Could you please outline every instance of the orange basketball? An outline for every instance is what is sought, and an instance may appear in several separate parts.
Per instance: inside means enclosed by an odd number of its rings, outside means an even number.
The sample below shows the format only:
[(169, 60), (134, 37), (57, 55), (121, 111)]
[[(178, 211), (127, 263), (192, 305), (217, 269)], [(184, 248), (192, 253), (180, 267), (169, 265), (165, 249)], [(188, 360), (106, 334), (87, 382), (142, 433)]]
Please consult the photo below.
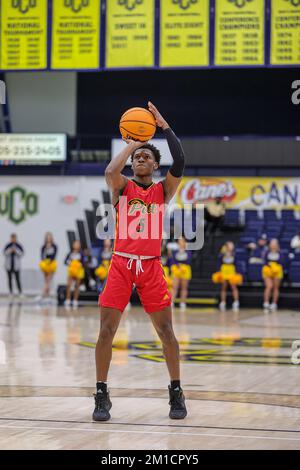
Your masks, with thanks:
[(137, 107), (135, 107), (126, 111), (121, 117), (119, 126), (122, 137), (126, 139), (138, 140), (143, 142), (147, 141), (153, 137), (156, 131), (156, 123), (154, 117), (152, 113), (146, 109)]

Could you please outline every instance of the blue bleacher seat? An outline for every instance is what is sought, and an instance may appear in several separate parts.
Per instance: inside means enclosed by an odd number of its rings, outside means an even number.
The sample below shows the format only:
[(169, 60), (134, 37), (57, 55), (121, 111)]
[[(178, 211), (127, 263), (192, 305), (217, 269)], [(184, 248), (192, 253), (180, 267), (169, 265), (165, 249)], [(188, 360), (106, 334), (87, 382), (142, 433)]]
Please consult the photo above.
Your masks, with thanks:
[(278, 239), (280, 236), (280, 228), (276, 230), (272, 229), (274, 230), (266, 230), (266, 232), (268, 240), (275, 239), (273, 238)]
[(257, 239), (257, 236), (249, 236), (245, 235), (240, 237), (240, 244), (242, 245), (246, 245), (250, 243), (255, 243)]
[(251, 229), (249, 230), (255, 229), (260, 231), (261, 232), (263, 231), (264, 227), (264, 221), (262, 220), (252, 220), (250, 219), (246, 224), (246, 229)]
[(245, 221), (246, 225), (250, 220), (259, 220), (258, 210), (245, 210)]
[(295, 216), (294, 211), (289, 209), (286, 209), (281, 211), (281, 219), (284, 221), (293, 221), (295, 220)]
[(279, 243), (281, 248), (284, 249), (289, 249), (290, 247), (290, 238), (280, 238)]
[(248, 257), (248, 251), (246, 249), (242, 248), (236, 248), (235, 253), (236, 259), (239, 261), (247, 261)]
[(249, 281), (256, 282), (263, 282), (262, 273), (262, 268), (263, 264), (259, 264), (253, 263), (255, 264), (248, 264), (247, 275)]
[(239, 260), (236, 263), (236, 268), (238, 273), (243, 275), (244, 279), (246, 277), (247, 265), (245, 261)]
[(263, 212), (263, 217), (265, 221), (276, 220), (274, 221), (278, 220), (277, 214), (275, 210), (271, 209), (265, 209)]
[(239, 209), (227, 209), (225, 214), (224, 221), (224, 225), (240, 225), (240, 214)]
[(291, 261), (295, 261), (300, 262), (300, 253), (296, 253), (292, 251), (290, 251), (289, 256)]
[(289, 271), (288, 273), (289, 281), (293, 283), (300, 283), (300, 262), (298, 261), (292, 261), (289, 266)]

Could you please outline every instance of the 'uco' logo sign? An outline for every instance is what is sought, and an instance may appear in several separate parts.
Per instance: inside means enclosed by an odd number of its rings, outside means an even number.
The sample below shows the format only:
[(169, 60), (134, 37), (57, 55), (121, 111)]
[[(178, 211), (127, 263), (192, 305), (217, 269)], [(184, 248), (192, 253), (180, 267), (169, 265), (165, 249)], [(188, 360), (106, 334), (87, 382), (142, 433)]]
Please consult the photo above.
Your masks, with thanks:
[(23, 187), (16, 186), (11, 189), (7, 192), (0, 192), (0, 216), (6, 216), (9, 220), (15, 224), (18, 224), (25, 221), (29, 217), (35, 215), (38, 211), (38, 195), (32, 192), (27, 192)]

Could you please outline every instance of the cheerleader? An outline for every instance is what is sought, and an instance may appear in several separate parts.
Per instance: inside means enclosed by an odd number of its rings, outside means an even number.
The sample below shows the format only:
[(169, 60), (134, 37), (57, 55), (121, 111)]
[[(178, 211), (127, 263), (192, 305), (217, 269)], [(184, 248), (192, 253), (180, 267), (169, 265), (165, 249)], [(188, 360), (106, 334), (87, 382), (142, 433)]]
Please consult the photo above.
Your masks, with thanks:
[(68, 267), (68, 273), (66, 295), (65, 306), (69, 307), (71, 303), (71, 291), (73, 284), (75, 287), (74, 292), (73, 305), (74, 309), (78, 307), (78, 303), (79, 291), (81, 281), (84, 277), (84, 272), (83, 263), (84, 261), (80, 241), (77, 240), (72, 243), (72, 250), (68, 254), (65, 260), (65, 263)]
[(191, 252), (187, 251), (186, 246), (186, 242), (184, 238), (179, 238), (178, 243), (179, 247), (177, 251), (173, 253), (171, 261), (171, 272), (173, 288), (173, 302), (177, 296), (179, 288), (180, 290), (180, 300), (181, 298), (180, 307), (182, 309), (186, 308), (186, 297), (187, 299), (189, 281), (191, 280), (192, 276), (191, 263), (192, 259)]
[(234, 254), (235, 247), (233, 242), (227, 241), (220, 251), (218, 262), (219, 271), (213, 274), (212, 277), (213, 282), (216, 283), (221, 284), (221, 301), (219, 307), (221, 311), (226, 311), (226, 304), (227, 290), (230, 285), (230, 289), (231, 288), (234, 301), (232, 305), (233, 311), (237, 312), (239, 309), (239, 292), (237, 286), (243, 282), (242, 274), (237, 273), (236, 269), (235, 252)]
[(100, 260), (101, 258), (100, 264), (96, 270), (95, 269), (95, 274), (98, 278), (100, 280), (101, 286), (102, 288), (102, 286), (105, 281), (107, 277), (110, 264), (112, 256), (112, 244), (110, 239), (105, 239), (103, 242), (103, 249), (100, 255)]
[[(281, 281), (283, 277), (283, 257), (280, 251), (279, 243), (277, 239), (272, 239), (269, 244), (269, 248), (264, 258), (264, 265), (262, 269), (262, 274), (264, 281), (265, 285), (264, 296), (264, 300), (263, 307), (265, 311), (273, 311), (277, 309), (277, 305), (279, 297), (279, 289)], [(270, 305), (270, 298), (272, 295), (272, 302)]]
[(57, 256), (57, 246), (54, 242), (53, 235), (48, 231), (45, 236), (44, 244), (41, 249), (41, 260), (39, 266), (44, 276), (44, 287), (42, 297), (39, 296), (36, 300), (39, 300), (48, 298), (50, 294), (50, 290), (51, 282), (56, 271), (57, 267), (56, 254)]

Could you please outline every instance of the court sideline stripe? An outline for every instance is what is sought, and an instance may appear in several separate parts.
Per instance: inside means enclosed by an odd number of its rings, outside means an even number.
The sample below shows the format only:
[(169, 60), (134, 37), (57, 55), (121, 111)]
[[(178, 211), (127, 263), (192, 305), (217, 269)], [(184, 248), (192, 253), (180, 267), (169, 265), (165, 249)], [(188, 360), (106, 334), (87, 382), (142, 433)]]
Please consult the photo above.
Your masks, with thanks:
[(286, 437), (259, 436), (230, 435), (223, 434), (203, 433), (192, 433), (153, 431), (142, 431), (114, 430), (96, 429), (62, 428), (35, 426), (28, 426), (6, 425), (1, 425), (0, 428), (4, 429), (29, 429), (33, 430), (36, 429), (50, 431), (56, 430), (58, 431), (93, 432), (91, 433), (100, 432), (134, 434), (153, 434), (168, 435), (189, 436), (214, 437), (218, 437), (248, 439), (281, 440), (290, 441), (300, 441), (300, 438)]
[[(101, 423), (107, 426), (108, 425), (135, 426), (154, 427), (186, 428), (201, 429), (214, 429), (238, 431), (250, 431), (271, 432), (294, 433), (300, 433), (300, 430), (273, 429), (255, 428), (233, 427), (208, 426), (194, 425), (180, 425), (162, 424), (140, 423), (109, 422)], [(17, 421), (32, 422), (55, 423), (85, 424), (91, 424), (95, 425), (95, 421), (58, 420), (50, 419), (42, 419), (22, 418), (18, 418), (0, 417), (0, 421)]]

